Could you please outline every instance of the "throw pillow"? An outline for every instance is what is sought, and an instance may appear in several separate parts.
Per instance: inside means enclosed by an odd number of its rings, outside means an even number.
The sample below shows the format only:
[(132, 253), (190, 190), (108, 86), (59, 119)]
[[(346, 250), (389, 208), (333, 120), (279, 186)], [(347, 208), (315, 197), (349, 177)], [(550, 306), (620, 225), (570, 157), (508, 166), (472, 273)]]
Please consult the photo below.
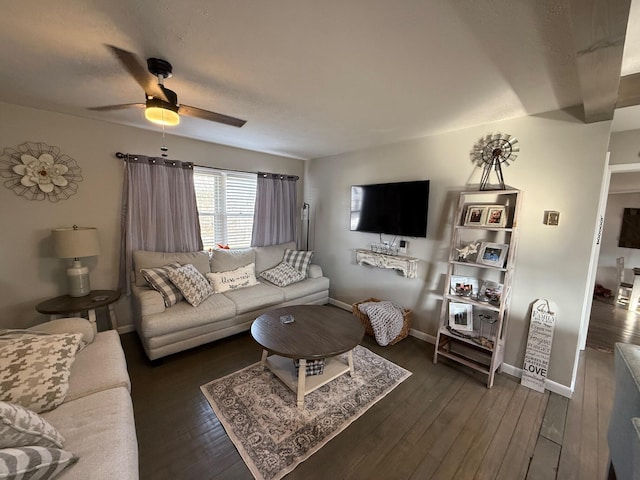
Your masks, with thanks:
[(212, 287), (204, 276), (190, 263), (169, 272), (169, 278), (173, 284), (177, 286), (186, 300), (193, 306), (197, 306), (208, 297), (214, 293)]
[(75, 359), (75, 355), (78, 350), (82, 335), (78, 334), (24, 335), (18, 338), (0, 342), (0, 401), (15, 403), (38, 413), (55, 408), (64, 401), (69, 387), (68, 383), (71, 367)]
[(18, 405), (6, 402), (0, 402), (0, 448), (31, 446), (38, 446), (56, 448), (60, 448), (63, 446), (64, 438), (55, 428), (41, 416), (36, 413)]
[(59, 449), (34, 446), (17, 448), (9, 448), (0, 450), (0, 479), (5, 479), (20, 480), (24, 479), (41, 480), (49, 480), (55, 478), (64, 470), (77, 462), (78, 458), (75, 454)]
[(179, 263), (175, 262), (160, 267), (145, 269), (141, 269), (141, 273), (149, 285), (150, 286), (162, 295), (166, 308), (174, 305), (183, 299), (183, 296), (180, 291), (171, 281), (168, 275), (170, 271), (172, 271), (181, 266)]
[(289, 249), (285, 249), (283, 261), (296, 269), (304, 274), (304, 278), (306, 278), (309, 265), (312, 257), (314, 253), (313, 251), (300, 251)]
[(272, 283), (280, 287), (284, 287), (291, 284), (305, 279), (305, 274), (285, 262), (283, 262), (278, 265), (261, 273), (260, 276)]
[(206, 276), (210, 283), (215, 293), (222, 293), (222, 292), (256, 285), (258, 282), (255, 276), (255, 263), (250, 264), (231, 271), (207, 273)]

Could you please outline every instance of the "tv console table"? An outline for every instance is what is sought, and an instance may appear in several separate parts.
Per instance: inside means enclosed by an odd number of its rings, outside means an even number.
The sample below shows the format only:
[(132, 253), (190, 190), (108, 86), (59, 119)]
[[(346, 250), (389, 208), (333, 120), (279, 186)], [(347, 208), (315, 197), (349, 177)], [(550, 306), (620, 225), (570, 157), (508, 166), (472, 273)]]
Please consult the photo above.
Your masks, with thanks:
[(381, 268), (398, 270), (404, 277), (411, 278), (417, 278), (417, 266), (419, 259), (417, 258), (399, 255), (390, 255), (379, 253), (364, 249), (358, 249), (356, 252), (356, 261), (358, 265), (366, 265)]

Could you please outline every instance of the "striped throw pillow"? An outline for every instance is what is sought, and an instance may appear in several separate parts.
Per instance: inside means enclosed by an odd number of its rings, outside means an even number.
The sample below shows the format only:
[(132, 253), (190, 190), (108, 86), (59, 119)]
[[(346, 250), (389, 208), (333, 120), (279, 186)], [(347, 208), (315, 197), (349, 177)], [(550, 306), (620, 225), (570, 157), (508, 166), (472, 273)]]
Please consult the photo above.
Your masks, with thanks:
[(27, 447), (0, 449), (0, 478), (9, 478), (13, 480), (29, 479), (30, 480), (39, 480), (52, 479), (56, 477), (64, 470), (78, 461), (78, 456), (65, 450), (35, 446), (27, 446)]
[(304, 278), (307, 278), (308, 268), (312, 257), (314, 253), (313, 251), (300, 251), (288, 249), (285, 249), (283, 261), (302, 273), (304, 274)]
[(180, 263), (174, 262), (161, 267), (145, 269), (141, 269), (140, 272), (147, 282), (149, 286), (159, 292), (162, 296), (166, 307), (170, 307), (180, 301), (184, 298), (180, 290), (172, 282), (168, 277), (169, 272), (181, 267)]

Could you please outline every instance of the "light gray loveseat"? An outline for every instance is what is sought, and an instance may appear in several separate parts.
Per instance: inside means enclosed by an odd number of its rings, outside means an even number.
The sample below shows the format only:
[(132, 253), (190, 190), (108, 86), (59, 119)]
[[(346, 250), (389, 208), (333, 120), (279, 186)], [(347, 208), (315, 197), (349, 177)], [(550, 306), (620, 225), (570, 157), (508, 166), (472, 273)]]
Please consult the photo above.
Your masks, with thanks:
[(634, 480), (640, 478), (640, 345), (616, 343), (614, 350), (615, 372), (615, 392), (608, 432), (608, 444), (610, 452), (610, 458), (618, 480)]
[[(259, 277), (260, 273), (281, 263), (286, 249), (296, 250), (295, 241), (284, 244), (238, 250), (215, 250), (211, 256), (206, 252), (173, 253), (141, 251), (134, 252), (135, 283), (132, 287), (134, 323), (144, 349), (149, 359), (153, 360), (250, 329), (252, 321), (265, 311), (282, 306), (307, 304), (320, 305), (328, 303), (329, 293), (329, 279), (323, 276), (321, 266), (310, 264), (307, 277), (303, 280), (284, 287), (279, 287)], [(210, 272), (227, 272), (254, 263), (258, 285), (213, 294), (195, 308), (184, 300), (166, 308), (163, 298), (159, 292), (149, 287), (140, 270), (160, 267), (176, 261), (182, 265), (191, 264), (203, 275)]]
[[(61, 364), (40, 356), (35, 359), (37, 367), (49, 373), (50, 384), (66, 389), (60, 403), (40, 414), (64, 439), (61, 449), (77, 456), (77, 463), (67, 467), (57, 478), (61, 480), (135, 480), (139, 479), (138, 464), (138, 450), (132, 401), (130, 395), (131, 385), (124, 353), (117, 332), (112, 330), (98, 333), (89, 321), (81, 318), (63, 318), (37, 325), (29, 329), (50, 334), (81, 334), (86, 346), (76, 353), (70, 367), (68, 380)], [(9, 367), (15, 376), (26, 375), (23, 371), (34, 359), (33, 353), (22, 347), (23, 356), (18, 364)], [(52, 472), (53, 467), (44, 467), (34, 458), (27, 464), (22, 463), (11, 468)], [(35, 423), (18, 423), (14, 430), (24, 432), (40, 432), (41, 424)], [(10, 342), (5, 342), (6, 362), (16, 357), (11, 352)], [(56, 355), (52, 345), (40, 350), (40, 355), (46, 350), (53, 359)], [(37, 396), (39, 387), (32, 385), (25, 391)], [(15, 444), (16, 448), (23, 445), (51, 446), (35, 443)], [(57, 395), (52, 390), (45, 398), (50, 400)], [(13, 392), (16, 386), (7, 381), (8, 388)], [(4, 390), (2, 399), (8, 402), (4, 395), (13, 395)], [(22, 380), (32, 382), (33, 378), (26, 377)], [(3, 417), (4, 423), (8, 423), (8, 417)], [(27, 401), (33, 397), (26, 396)], [(16, 402), (26, 407), (22, 402)]]

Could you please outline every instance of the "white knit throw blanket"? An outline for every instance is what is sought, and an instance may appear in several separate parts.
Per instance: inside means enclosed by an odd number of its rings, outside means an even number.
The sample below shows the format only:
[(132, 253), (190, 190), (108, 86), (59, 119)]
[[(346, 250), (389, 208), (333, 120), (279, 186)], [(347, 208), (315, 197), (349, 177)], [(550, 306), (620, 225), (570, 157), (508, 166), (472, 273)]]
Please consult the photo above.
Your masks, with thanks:
[(386, 346), (400, 334), (403, 326), (403, 313), (401, 308), (389, 301), (381, 301), (379, 302), (368, 302), (358, 305), (358, 309), (369, 317), (376, 341), (381, 346)]

